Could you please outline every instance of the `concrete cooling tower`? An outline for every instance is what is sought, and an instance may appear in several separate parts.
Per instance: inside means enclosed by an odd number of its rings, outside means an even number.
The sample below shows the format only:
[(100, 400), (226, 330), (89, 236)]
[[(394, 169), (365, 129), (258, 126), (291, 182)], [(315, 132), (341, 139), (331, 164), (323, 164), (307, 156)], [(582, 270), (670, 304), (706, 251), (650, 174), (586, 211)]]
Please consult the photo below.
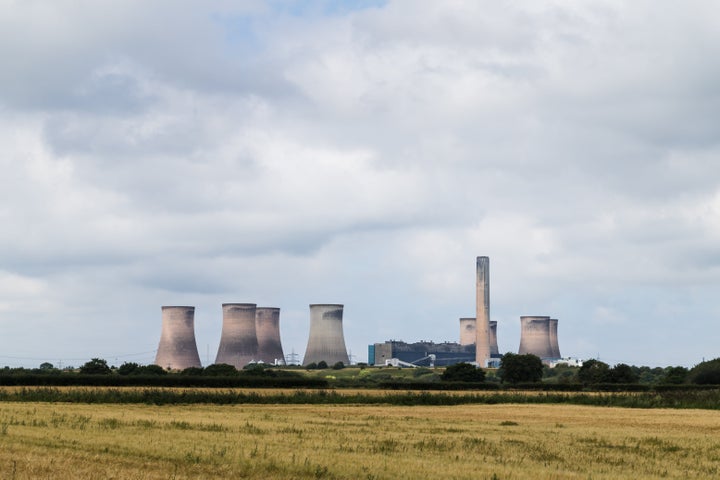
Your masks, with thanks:
[(489, 307), (489, 257), (485, 256), (479, 256), (476, 262), (476, 362), (478, 366), (483, 368), (487, 366), (490, 356)]
[(499, 355), (499, 350), (497, 340), (497, 321), (489, 321), (489, 335), (490, 355)]
[(194, 315), (195, 307), (189, 306), (162, 306), (162, 327), (160, 340), (155, 360), (155, 364), (168, 369), (180, 370), (190, 367), (202, 367), (197, 348), (194, 330)]
[(229, 364), (241, 369), (253, 360), (257, 360), (258, 346), (258, 339), (256, 329), (256, 304), (244, 303), (230, 303), (222, 305), (223, 321), (220, 343), (215, 363)]
[(561, 358), (557, 334), (558, 320), (551, 318), (549, 321), (549, 332), (552, 354), (552, 358)]
[(278, 364), (285, 365), (285, 359), (282, 347), (279, 326), (280, 308), (259, 307), (256, 309), (255, 322), (257, 335), (258, 349), (256, 359), (269, 364)]
[(470, 345), (475, 344), (476, 340), (476, 318), (460, 318), (460, 345)]
[(546, 316), (520, 316), (521, 326), (521, 336), (520, 341), (519, 354), (533, 354), (543, 359), (550, 358), (554, 358), (550, 337), (550, 317)]
[(339, 361), (348, 366), (349, 360), (344, 339), (342, 322), (343, 314), (343, 305), (337, 304), (311, 304), (310, 309), (310, 327), (308, 343), (302, 365), (324, 361), (331, 366)]

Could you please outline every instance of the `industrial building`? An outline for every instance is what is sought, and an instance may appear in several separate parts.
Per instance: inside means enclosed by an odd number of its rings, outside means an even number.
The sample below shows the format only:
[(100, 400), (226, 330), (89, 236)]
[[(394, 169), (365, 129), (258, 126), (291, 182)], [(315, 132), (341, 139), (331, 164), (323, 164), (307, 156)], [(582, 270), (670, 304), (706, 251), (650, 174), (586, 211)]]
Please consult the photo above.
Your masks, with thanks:
[(258, 342), (256, 326), (256, 304), (248, 303), (228, 303), (222, 305), (223, 319), (220, 343), (215, 363), (218, 364), (222, 363), (232, 365), (239, 369), (256, 360), (258, 351)]
[(560, 358), (560, 353), (557, 334), (558, 319), (552, 319), (548, 316), (520, 316), (521, 330), (520, 345), (518, 351), (519, 354), (532, 354), (537, 356), (546, 361)]
[(400, 365), (411, 366), (409, 365), (430, 367), (435, 366), (445, 366), (463, 362), (472, 363), (475, 359), (475, 345), (464, 345), (448, 342), (438, 343), (423, 341), (409, 344), (401, 341), (390, 340), (386, 342), (369, 345), (368, 352), (369, 363), (376, 366), (383, 366), (387, 364), (393, 364), (392, 359), (400, 360)]
[(310, 329), (308, 342), (303, 362), (303, 366), (324, 361), (329, 365), (341, 362), (346, 365), (350, 364), (344, 339), (343, 328), (343, 312), (344, 306), (340, 304), (310, 304)]
[(257, 351), (256, 360), (262, 362), (270, 364), (284, 365), (285, 361), (280, 334), (279, 325), (280, 309), (272, 307), (257, 307), (255, 317), (257, 340), (258, 344)]
[(190, 367), (200, 367), (201, 365), (196, 343), (194, 328), (194, 317), (195, 307), (189, 306), (161, 306), (162, 324), (161, 335), (155, 360), (155, 364), (168, 369), (181, 370)]

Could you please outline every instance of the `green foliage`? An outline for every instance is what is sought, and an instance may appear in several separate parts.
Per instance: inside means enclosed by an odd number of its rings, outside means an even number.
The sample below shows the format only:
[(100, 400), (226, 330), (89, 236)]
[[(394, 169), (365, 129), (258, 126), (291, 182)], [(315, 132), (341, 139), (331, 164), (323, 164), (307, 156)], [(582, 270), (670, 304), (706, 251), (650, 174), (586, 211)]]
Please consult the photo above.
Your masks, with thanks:
[(128, 375), (136, 373), (140, 366), (137, 363), (133, 362), (125, 362), (117, 369), (117, 373), (120, 375)]
[(341, 361), (337, 361), (332, 367), (332, 369), (336, 370), (340, 370), (345, 368), (345, 366), (343, 362)]
[(583, 366), (579, 369), (577, 376), (580, 382), (587, 385), (589, 384), (610, 383), (611, 381), (611, 374), (609, 365), (598, 360), (590, 359), (583, 362)]
[(259, 376), (273, 377), (278, 376), (276, 372), (272, 370), (272, 368), (260, 363), (246, 365), (243, 369), (243, 373), (248, 375)]
[(688, 376), (689, 370), (682, 366), (677, 366), (673, 367), (669, 367), (665, 370), (665, 374), (661, 379), (660, 383), (667, 384), (681, 384), (685, 382)]
[(44, 362), (39, 365), (39, 369), (43, 371), (55, 370), (54, 369), (54, 367), (52, 363), (46, 362)]
[(448, 366), (440, 377), (442, 381), (474, 382), (484, 382), (485, 378), (485, 371), (469, 363), (461, 362), (456, 364)]
[(717, 385), (720, 384), (720, 357), (712, 360), (706, 361), (699, 364), (694, 367), (689, 371), (687, 379), (691, 383), (703, 385), (708, 384), (713, 384)]
[(524, 354), (522, 355), (510, 353), (506, 353), (502, 358), (500, 368), (497, 373), (504, 383), (510, 383), (514, 384), (524, 382), (538, 382), (542, 379), (543, 373), (543, 365), (540, 358), (531, 354)]
[(205, 370), (201, 367), (188, 367), (181, 371), (180, 374), (186, 376), (198, 376), (203, 375), (204, 371)]
[(308, 364), (304, 367), (308, 370), (314, 370), (318, 369), (318, 367), (317, 363), (313, 362), (312, 362)]
[(631, 384), (638, 383), (638, 377), (630, 366), (626, 364), (621, 363), (614, 366), (610, 371), (610, 377), (611, 383)]
[(203, 374), (209, 376), (235, 376), (239, 374), (238, 370), (233, 366), (228, 364), (220, 363), (218, 364), (213, 364), (208, 366), (204, 369)]
[(80, 373), (88, 375), (108, 375), (112, 372), (108, 365), (106, 360), (97, 358), (93, 358), (80, 367)]
[(326, 361), (322, 360), (317, 363), (317, 369), (325, 369), (329, 368), (329, 367)]

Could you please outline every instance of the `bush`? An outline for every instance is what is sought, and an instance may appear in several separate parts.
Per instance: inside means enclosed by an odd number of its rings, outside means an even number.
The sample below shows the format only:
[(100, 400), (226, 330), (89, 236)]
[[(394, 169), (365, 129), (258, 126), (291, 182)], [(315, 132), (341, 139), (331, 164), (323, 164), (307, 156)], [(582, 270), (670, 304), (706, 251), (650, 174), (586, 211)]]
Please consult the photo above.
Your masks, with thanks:
[(688, 381), (691, 383), (703, 385), (712, 384), (720, 384), (720, 358), (715, 359), (700, 363), (691, 369), (688, 374)]
[(661, 378), (660, 383), (665, 384), (681, 384), (685, 382), (688, 376), (689, 371), (687, 368), (680, 366), (676, 366), (674, 367), (668, 367), (665, 371), (665, 375)]
[(583, 365), (578, 372), (577, 377), (580, 382), (587, 385), (590, 384), (611, 383), (611, 374), (609, 365), (598, 360), (590, 359), (583, 362)]
[(238, 370), (233, 366), (228, 364), (220, 363), (210, 365), (204, 369), (204, 375), (211, 376), (235, 376), (239, 374)]
[(134, 362), (125, 362), (117, 369), (117, 373), (120, 375), (128, 375), (136, 373), (139, 368), (140, 368), (139, 364), (138, 364)]
[(108, 375), (112, 372), (108, 365), (106, 360), (97, 358), (93, 358), (80, 367), (80, 373), (88, 375)]
[(329, 368), (329, 367), (326, 361), (322, 360), (317, 364), (317, 369), (325, 369)]
[(633, 370), (629, 365), (625, 364), (616, 364), (610, 371), (610, 379), (611, 383), (628, 384), (633, 384), (638, 383), (639, 377), (635, 374)]
[(338, 361), (333, 365), (332, 369), (336, 370), (340, 370), (345, 368), (345, 366), (343, 362), (342, 361)]
[(442, 381), (476, 382), (484, 382), (485, 378), (485, 371), (469, 363), (461, 362), (456, 364), (448, 366), (440, 377)]
[(318, 367), (317, 363), (313, 362), (312, 362), (308, 364), (304, 367), (308, 370), (313, 370), (318, 369)]
[(531, 354), (525, 354), (521, 355), (511, 353), (507, 353), (501, 357), (501, 364), (497, 374), (502, 379), (503, 383), (510, 383), (514, 384), (522, 382), (540, 382), (543, 374), (543, 365), (540, 358)]

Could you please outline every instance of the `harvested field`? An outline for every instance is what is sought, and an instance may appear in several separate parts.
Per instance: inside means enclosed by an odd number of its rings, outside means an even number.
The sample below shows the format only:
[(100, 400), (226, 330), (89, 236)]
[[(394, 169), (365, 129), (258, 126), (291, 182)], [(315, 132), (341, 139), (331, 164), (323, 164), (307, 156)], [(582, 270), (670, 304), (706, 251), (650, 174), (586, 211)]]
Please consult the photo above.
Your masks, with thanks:
[(0, 478), (29, 479), (111, 478), (126, 479), (250, 478), (423, 479), (510, 479), (711, 478), (720, 474), (720, 412), (703, 410), (628, 409), (562, 405), (510, 405), (404, 406), (368, 405), (201, 405), (167, 406), (106, 404), (0, 403)]

